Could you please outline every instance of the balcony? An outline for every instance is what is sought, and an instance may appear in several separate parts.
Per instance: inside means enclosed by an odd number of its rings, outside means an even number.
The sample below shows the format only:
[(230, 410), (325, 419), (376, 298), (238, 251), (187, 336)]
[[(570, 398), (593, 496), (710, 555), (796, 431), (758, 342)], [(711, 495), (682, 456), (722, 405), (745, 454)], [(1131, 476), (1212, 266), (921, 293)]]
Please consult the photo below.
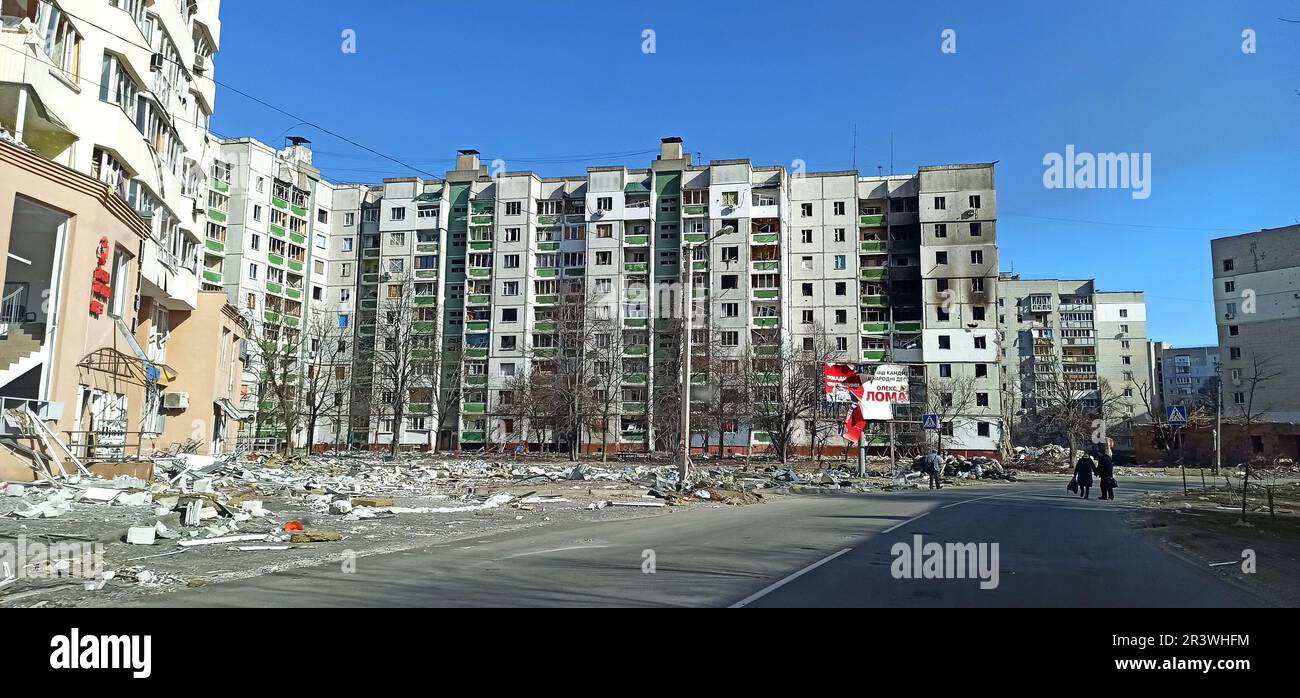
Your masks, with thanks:
[(872, 307), (880, 307), (888, 304), (888, 296), (884, 294), (872, 295), (873, 294), (861, 295), (861, 301), (862, 305)]
[(225, 242), (218, 240), (209, 238), (205, 240), (205, 246), (207, 251), (220, 254), (224, 254), (225, 249), (226, 247)]
[(860, 246), (863, 253), (885, 253), (887, 250), (887, 241), (863, 241)]
[(868, 323), (862, 323), (862, 332), (868, 334), (881, 334), (888, 333), (890, 328), (889, 323), (883, 322), (870, 322)]
[(752, 298), (756, 300), (775, 300), (780, 298), (780, 290), (775, 288), (770, 289), (752, 289), (751, 294)]
[(647, 270), (647, 264), (643, 262), (637, 262), (633, 263), (625, 263), (623, 266), (625, 273), (645, 273)]
[(628, 345), (623, 348), (623, 356), (646, 356), (648, 353), (648, 345), (641, 344), (639, 345)]
[(623, 401), (621, 407), (621, 411), (625, 414), (643, 414), (646, 410), (646, 403), (643, 401)]
[(472, 306), (486, 306), (491, 304), (491, 294), (470, 294), (466, 296), (466, 304)]
[(649, 321), (647, 318), (624, 318), (623, 323), (623, 327), (627, 329), (643, 329), (648, 327)]
[(921, 322), (894, 322), (894, 328), (896, 332), (921, 332)]
[(489, 329), (489, 321), (472, 321), (465, 323), (465, 331), (476, 333), (487, 332)]
[(780, 317), (754, 317), (751, 322), (751, 326), (754, 328), (777, 328), (780, 324)]
[(639, 372), (633, 372), (623, 374), (623, 383), (625, 384), (644, 385), (647, 381), (647, 374)]
[(885, 225), (885, 218), (883, 214), (874, 214), (870, 215), (860, 215), (859, 220), (860, 227), (879, 227)]
[(681, 206), (682, 216), (704, 216), (709, 214), (709, 208), (707, 204), (689, 204)]
[(862, 356), (865, 361), (870, 361), (874, 362), (883, 361), (886, 356), (886, 350), (880, 349), (868, 349), (862, 351)]
[(540, 252), (554, 252), (559, 250), (559, 242), (537, 242), (537, 250)]
[(221, 272), (208, 269), (204, 269), (202, 273), (202, 277), (205, 282), (215, 284), (221, 284), (223, 281), (223, 277)]
[(552, 214), (544, 214), (537, 217), (537, 224), (540, 226), (553, 226), (559, 224), (559, 216)]
[(752, 262), (752, 272), (778, 272), (780, 269), (780, 262), (775, 260), (757, 260)]
[(481, 443), (485, 442), (485, 432), (479, 431), (466, 431), (461, 433), (460, 441), (463, 443)]
[(487, 279), (491, 277), (493, 271), (489, 268), (470, 268), (465, 271), (468, 278), (477, 279)]
[(535, 304), (541, 306), (552, 306), (558, 304), (560, 298), (556, 295), (542, 295), (540, 296), (536, 296), (534, 300)]
[(648, 246), (649, 242), (649, 238), (648, 235), (630, 235), (624, 237), (624, 245), (630, 247), (641, 247)]
[(886, 273), (886, 267), (881, 266), (877, 267), (865, 267), (860, 270), (860, 277), (865, 280), (884, 280)]
[(463, 353), (465, 359), (485, 359), (488, 355), (488, 351), (487, 347), (471, 347), (465, 349)]

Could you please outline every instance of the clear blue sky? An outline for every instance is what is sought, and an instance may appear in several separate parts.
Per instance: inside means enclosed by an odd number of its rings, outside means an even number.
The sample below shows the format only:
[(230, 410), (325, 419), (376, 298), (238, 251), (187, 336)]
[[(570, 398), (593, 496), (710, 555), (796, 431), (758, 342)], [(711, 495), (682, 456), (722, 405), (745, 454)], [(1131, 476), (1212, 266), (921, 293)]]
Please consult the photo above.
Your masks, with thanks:
[[(923, 164), (996, 161), (1002, 268), (1030, 278), (1096, 277), (1103, 290), (1147, 290), (1150, 337), (1184, 345), (1215, 343), (1208, 241), (1214, 237), (1300, 222), (1300, 25), (1278, 19), (1300, 20), (1300, 0), (1212, 2), (1130, 0), (882, 3), (861, 1), (529, 2), (225, 0), (216, 79), (414, 166), (441, 176), (458, 148), (477, 147), (485, 158), (549, 176), (583, 174), (588, 164), (645, 166), (662, 135), (681, 135), (688, 149), (708, 159), (748, 158), (761, 165), (805, 160), (810, 171), (850, 169), (855, 124), (858, 168), (866, 175), (889, 169), (893, 133), (893, 171), (908, 172)], [(314, 140), (318, 165), (335, 181), (369, 181), (416, 174), (225, 89), (219, 89), (213, 128), (224, 136), (252, 136), (278, 146), (289, 132)], [(1117, 190), (1045, 189), (1043, 157), (1068, 145), (1087, 152), (1151, 152), (1153, 193), (1144, 201)], [(956, 31), (957, 53), (941, 53), (941, 32)], [(1256, 31), (1257, 53), (1242, 53), (1243, 29)], [(357, 53), (341, 51), (343, 30), (356, 30)], [(656, 53), (642, 53), (642, 31), (655, 30)], [(296, 42), (298, 53), (285, 53), (280, 34)]]

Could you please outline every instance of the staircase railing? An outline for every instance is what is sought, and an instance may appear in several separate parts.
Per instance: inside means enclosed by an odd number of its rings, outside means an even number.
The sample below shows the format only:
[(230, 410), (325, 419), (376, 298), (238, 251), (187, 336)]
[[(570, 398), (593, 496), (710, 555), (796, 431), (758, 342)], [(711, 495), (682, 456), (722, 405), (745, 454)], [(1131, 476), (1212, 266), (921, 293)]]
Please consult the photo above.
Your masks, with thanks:
[(7, 337), (12, 325), (20, 324), (23, 320), (26, 307), (27, 285), (20, 285), (9, 291), (0, 300), (0, 338)]

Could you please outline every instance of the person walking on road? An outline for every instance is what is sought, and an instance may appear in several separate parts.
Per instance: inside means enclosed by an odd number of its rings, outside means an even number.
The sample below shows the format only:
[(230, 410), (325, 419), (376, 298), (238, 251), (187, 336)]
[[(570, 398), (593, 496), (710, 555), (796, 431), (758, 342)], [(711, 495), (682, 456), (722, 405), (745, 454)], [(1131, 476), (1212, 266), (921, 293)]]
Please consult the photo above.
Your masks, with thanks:
[(1097, 476), (1101, 492), (1100, 500), (1114, 499), (1114, 490), (1117, 484), (1114, 478), (1114, 463), (1112, 447), (1109, 439), (1098, 455), (1097, 463), (1094, 469)]
[(944, 465), (942, 457), (936, 453), (936, 449), (930, 448), (922, 460), (922, 472), (929, 474), (930, 489), (942, 489), (940, 478), (944, 469)]
[(1093, 483), (1093, 475), (1095, 463), (1088, 453), (1084, 451), (1077, 463), (1075, 468), (1074, 477), (1078, 487), (1080, 498), (1086, 499), (1090, 498), (1090, 489)]

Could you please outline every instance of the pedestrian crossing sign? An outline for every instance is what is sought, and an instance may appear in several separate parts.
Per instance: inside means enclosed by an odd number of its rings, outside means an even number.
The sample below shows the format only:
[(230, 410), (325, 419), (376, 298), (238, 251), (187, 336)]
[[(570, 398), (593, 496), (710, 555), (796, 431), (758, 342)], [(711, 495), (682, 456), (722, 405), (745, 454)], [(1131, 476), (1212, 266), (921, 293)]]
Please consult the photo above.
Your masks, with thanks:
[(927, 430), (938, 430), (940, 427), (938, 414), (925, 414), (923, 417), (923, 428)]
[(1167, 406), (1167, 422), (1171, 425), (1182, 426), (1187, 424), (1188, 420), (1186, 410), (1186, 406), (1182, 405)]

